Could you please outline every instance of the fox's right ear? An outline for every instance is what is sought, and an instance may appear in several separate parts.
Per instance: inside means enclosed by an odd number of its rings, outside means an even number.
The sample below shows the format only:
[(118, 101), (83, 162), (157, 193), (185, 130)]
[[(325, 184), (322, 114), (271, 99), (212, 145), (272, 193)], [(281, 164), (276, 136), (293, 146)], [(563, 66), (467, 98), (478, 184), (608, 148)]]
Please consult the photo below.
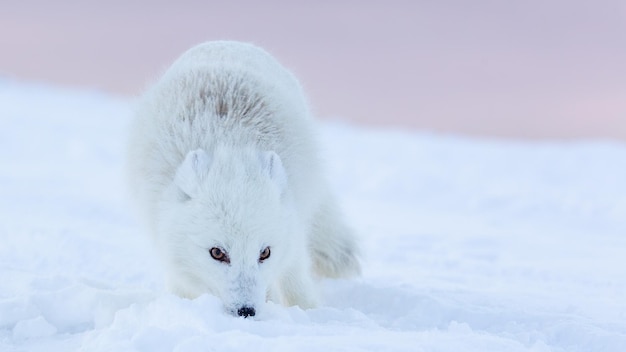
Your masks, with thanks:
[(206, 175), (211, 165), (211, 158), (203, 149), (197, 149), (188, 153), (185, 159), (181, 164), (178, 169), (175, 176), (174, 182), (179, 188), (184, 193), (191, 198), (195, 198), (198, 193), (198, 189), (202, 181)]

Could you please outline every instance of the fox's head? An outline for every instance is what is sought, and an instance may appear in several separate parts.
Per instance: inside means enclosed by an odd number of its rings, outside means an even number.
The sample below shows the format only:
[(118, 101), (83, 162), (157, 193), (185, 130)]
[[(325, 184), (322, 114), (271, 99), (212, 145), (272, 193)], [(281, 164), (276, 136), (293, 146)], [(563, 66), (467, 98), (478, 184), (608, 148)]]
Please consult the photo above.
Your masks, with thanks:
[[(193, 298), (205, 293), (210, 293), (220, 298), (229, 312), (246, 317), (255, 315), (257, 308), (271, 295), (277, 294), (271, 288), (278, 283), (291, 261), (290, 256), (297, 255), (292, 246), (292, 239), (299, 231), (290, 205), (287, 175), (280, 158), (275, 152), (264, 152), (218, 148), (210, 155), (202, 149), (189, 152), (177, 170), (174, 181), (159, 208), (159, 241), (168, 264), (168, 284), (175, 293), (185, 297)], [(281, 296), (270, 298), (280, 300)]]

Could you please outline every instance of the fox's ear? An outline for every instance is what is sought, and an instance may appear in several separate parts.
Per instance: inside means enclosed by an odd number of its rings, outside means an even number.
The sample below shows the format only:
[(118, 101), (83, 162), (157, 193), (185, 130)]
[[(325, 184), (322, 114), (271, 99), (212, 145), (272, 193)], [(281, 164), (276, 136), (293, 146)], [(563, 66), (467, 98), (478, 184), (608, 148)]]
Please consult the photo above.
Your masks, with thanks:
[(259, 152), (259, 158), (260, 162), (263, 169), (268, 175), (270, 178), (276, 185), (281, 193), (282, 194), (286, 188), (287, 184), (287, 175), (280, 158), (273, 150), (268, 152)]
[(177, 170), (174, 181), (181, 191), (191, 198), (197, 197), (199, 185), (206, 175), (211, 165), (211, 158), (203, 149), (197, 149), (188, 153), (186, 157)]

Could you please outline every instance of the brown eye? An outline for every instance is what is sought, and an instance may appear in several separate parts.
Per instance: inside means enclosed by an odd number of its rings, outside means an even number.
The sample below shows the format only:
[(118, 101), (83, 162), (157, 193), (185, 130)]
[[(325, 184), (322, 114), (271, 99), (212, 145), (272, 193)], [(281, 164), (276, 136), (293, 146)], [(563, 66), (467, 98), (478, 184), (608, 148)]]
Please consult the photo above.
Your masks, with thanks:
[(230, 261), (227, 255), (223, 249), (216, 247), (214, 247), (210, 249), (210, 254), (212, 258), (218, 261), (229, 263)]
[(270, 247), (265, 247), (261, 252), (260, 254), (259, 261), (262, 262), (270, 257), (271, 254)]

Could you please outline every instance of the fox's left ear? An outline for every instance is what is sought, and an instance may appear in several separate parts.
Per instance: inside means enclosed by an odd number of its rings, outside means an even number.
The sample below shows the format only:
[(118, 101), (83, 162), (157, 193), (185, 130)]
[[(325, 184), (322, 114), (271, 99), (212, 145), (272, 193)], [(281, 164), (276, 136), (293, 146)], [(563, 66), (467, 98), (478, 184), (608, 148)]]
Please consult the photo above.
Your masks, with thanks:
[(268, 152), (259, 152), (259, 158), (260, 162), (263, 169), (274, 183), (275, 183), (282, 195), (287, 186), (287, 175), (280, 158), (273, 150)]
[(185, 159), (177, 170), (174, 181), (178, 188), (190, 198), (196, 198), (200, 184), (208, 172), (211, 165), (211, 158), (203, 149), (196, 149), (198, 150), (191, 151), (187, 154)]

